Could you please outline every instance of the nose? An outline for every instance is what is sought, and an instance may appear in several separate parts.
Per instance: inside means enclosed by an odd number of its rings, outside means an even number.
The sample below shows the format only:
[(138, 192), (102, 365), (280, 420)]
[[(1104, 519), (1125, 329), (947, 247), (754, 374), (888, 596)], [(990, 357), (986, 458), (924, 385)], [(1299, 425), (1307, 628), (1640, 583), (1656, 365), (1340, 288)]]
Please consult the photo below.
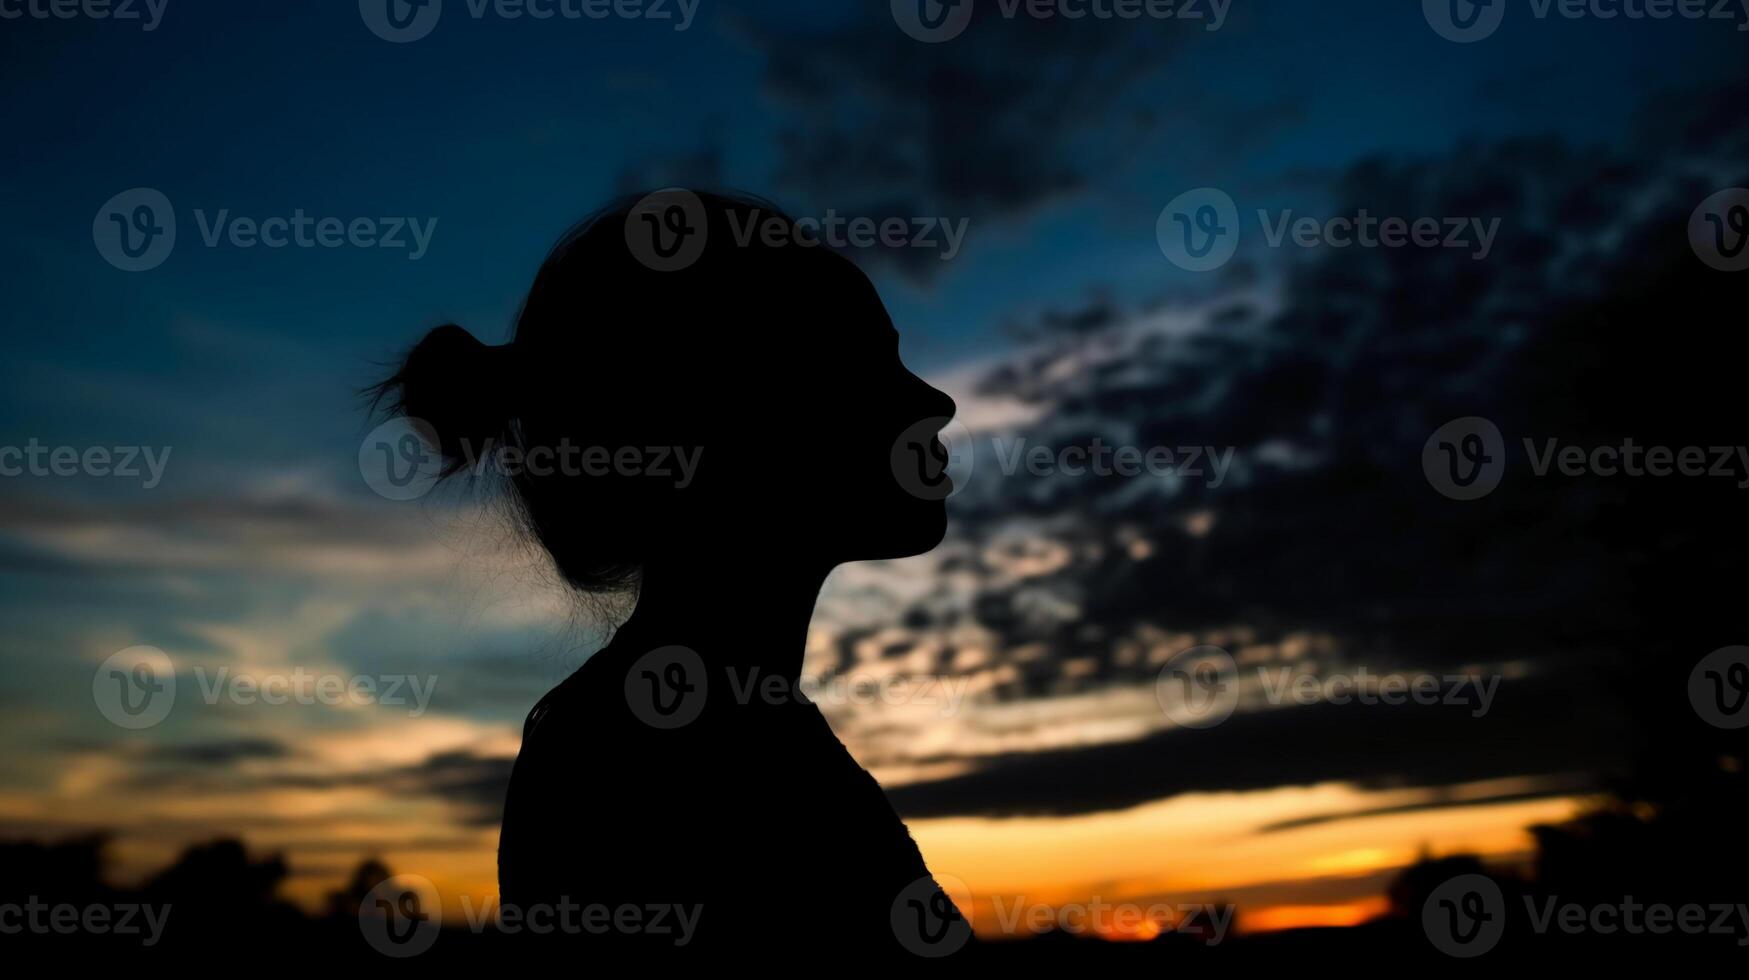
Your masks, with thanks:
[(918, 395), (919, 418), (933, 418), (950, 419), (957, 413), (957, 404), (951, 396), (913, 374), (911, 378)]

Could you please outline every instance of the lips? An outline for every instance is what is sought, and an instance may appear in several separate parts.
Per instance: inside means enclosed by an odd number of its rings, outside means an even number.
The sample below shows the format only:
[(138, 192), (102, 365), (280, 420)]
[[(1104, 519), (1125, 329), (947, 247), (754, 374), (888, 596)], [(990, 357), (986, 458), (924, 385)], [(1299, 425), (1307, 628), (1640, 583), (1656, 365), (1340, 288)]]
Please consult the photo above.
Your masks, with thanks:
[(948, 466), (950, 462), (950, 453), (947, 446), (937, 437), (930, 439), (928, 455), (935, 471), (930, 475), (930, 479), (941, 488), (950, 492), (954, 489), (955, 485), (948, 471)]

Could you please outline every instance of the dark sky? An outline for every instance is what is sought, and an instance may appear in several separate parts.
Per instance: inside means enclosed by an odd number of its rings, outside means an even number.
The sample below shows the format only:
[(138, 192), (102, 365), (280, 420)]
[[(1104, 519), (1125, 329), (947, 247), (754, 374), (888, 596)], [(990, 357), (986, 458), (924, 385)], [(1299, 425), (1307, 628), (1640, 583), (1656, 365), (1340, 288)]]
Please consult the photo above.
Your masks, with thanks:
[[(1412, 3), (1235, 3), (1218, 32), (1187, 22), (993, 23), (994, 3), (956, 40), (928, 46), (906, 39), (878, 3), (862, 16), (823, 11), (817, 3), (702, 4), (687, 31), (672, 22), (474, 18), (464, 0), (451, 0), (435, 30), (417, 42), (391, 45), (369, 32), (354, 4), (248, 4), (171, 0), (153, 31), (118, 21), (16, 19), (0, 22), (0, 124), (9, 145), (0, 162), (7, 288), (0, 308), (10, 348), (0, 381), (6, 439), (162, 441), (209, 448), (235, 462), (313, 463), (357, 436), (337, 396), (429, 324), (454, 319), (490, 339), (502, 336), (539, 257), (565, 228), (617, 190), (690, 177), (763, 193), (799, 213), (866, 212), (897, 204), (970, 223), (965, 248), (953, 260), (868, 257), (916, 364), (935, 371), (992, 352), (1000, 324), (1104, 290), (1144, 298), (1186, 278), (1161, 261), (1151, 233), (1158, 210), (1183, 188), (1221, 186), (1245, 203), (1293, 201), (1315, 211), (1318, 179), (1367, 154), (1444, 149), (1467, 138), (1552, 129), (1579, 141), (1616, 142), (1645, 89), (1703, 81), (1742, 40), (1733, 23), (1508, 20), (1493, 38), (1466, 46), (1441, 40)], [(410, 262), (407, 249), (241, 249), (200, 245), (194, 211), (252, 217), (412, 217), (437, 221), (427, 254)], [(147, 274), (118, 274), (92, 248), (91, 217), (112, 195), (137, 186), (162, 190), (180, 215), (182, 239), (170, 260)], [(255, 418), (245, 427), (226, 420), (245, 392)], [(896, 169), (866, 164), (887, 149), (909, 159)], [(200, 478), (191, 453), (176, 479)]]

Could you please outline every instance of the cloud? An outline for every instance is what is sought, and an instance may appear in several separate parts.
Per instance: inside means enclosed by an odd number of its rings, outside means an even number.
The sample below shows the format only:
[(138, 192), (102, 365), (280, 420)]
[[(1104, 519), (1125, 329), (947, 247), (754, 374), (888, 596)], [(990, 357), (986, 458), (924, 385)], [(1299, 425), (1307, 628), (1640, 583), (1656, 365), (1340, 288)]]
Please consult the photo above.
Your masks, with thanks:
[[(891, 788), (896, 805), (911, 816), (1087, 813), (1200, 789), (1246, 789), (1329, 780), (1430, 787), (1517, 775), (1602, 780), (1725, 751), (1677, 695), (1696, 659), (1739, 638), (1723, 588), (1744, 575), (1747, 524), (1736, 479), (1537, 474), (1523, 445), (1738, 446), (1738, 361), (1714, 311), (1736, 306), (1735, 285), (1692, 254), (1685, 227), (1694, 207), (1717, 188), (1749, 183), (1733, 150), (1749, 130), (1696, 96), (1680, 138), (1621, 153), (1545, 139), (1463, 144), (1445, 154), (1360, 160), (1333, 184), (1331, 214), (1500, 217), (1499, 241), (1486, 261), (1442, 249), (1328, 249), (1286, 254), (1262, 285), (1203, 305), (1192, 329), (1170, 328), (1156, 311), (1113, 314), (1100, 302), (1044, 320), (1028, 348), (987, 368), (973, 392), (1026, 408), (983, 432), (970, 481), (949, 503), (954, 530), (936, 555), (835, 580), (858, 588), (829, 594), (815, 661), (841, 672), (896, 656), (922, 659), (913, 672), (971, 678), (977, 709), (957, 717), (834, 717), (852, 748), (896, 772), (943, 772)], [(1188, 733), (1110, 710), (1135, 700), (1092, 693), (1146, 690), (1165, 653), (1207, 641), (1278, 658), (1295, 639), (1310, 670), (1443, 671), (1512, 662), (1525, 672), (1503, 684), (1495, 711), (1477, 721), (1420, 705), (1401, 709), (1327, 705), (1239, 714), (1213, 732)], [(1040, 446), (1216, 447), (1234, 458), (1226, 481), (1003, 471), (984, 454), (998, 437)], [(1487, 416), (1505, 433), (1509, 477), (1484, 501), (1454, 502), (1435, 491), (1422, 470), (1422, 448), (1438, 426), (1464, 416)], [(1060, 705), (1077, 714), (1091, 744), (992, 751), (993, 705)]]
[[(1157, 132), (1157, 94), (1143, 84), (1171, 64), (1176, 47), (1199, 34), (1200, 25), (1164, 24), (1138, 31), (1129, 23), (1081, 19), (1044, 23), (999, 17), (993, 5), (979, 5), (965, 37), (953, 44), (920, 44), (899, 31), (885, 4), (858, 5), (832, 28), (804, 27), (767, 17), (741, 17), (737, 29), (766, 57), (764, 89), (774, 107), (776, 185), (819, 208), (833, 207), (844, 216), (969, 218), (974, 228), (1015, 219), (1088, 185), (1135, 155), (1141, 142)], [(942, 266), (928, 250), (901, 249), (879, 256), (915, 279), (926, 280)]]
[(244, 737), (221, 741), (213, 741), (156, 747), (149, 754), (154, 760), (175, 765), (202, 766), (228, 766), (244, 760), (281, 759), (291, 754), (291, 748), (282, 742), (272, 739)]
[[(973, 815), (999, 817), (1083, 814), (1130, 807), (1187, 792), (1244, 791), (1342, 781), (1365, 787), (1442, 787), (1523, 775), (1556, 776), (1606, 770), (1619, 761), (1611, 734), (1621, 737), (1622, 722), (1572, 696), (1564, 681), (1509, 685), (1501, 694), (1496, 711), (1477, 719), (1465, 706), (1328, 704), (1237, 714), (1215, 729), (1168, 729), (1134, 740), (1009, 754), (985, 760), (971, 773), (888, 788), (894, 807), (909, 818)], [(1569, 736), (1577, 728), (1592, 736), (1578, 741)]]
[(196, 498), (165, 498), (125, 503), (32, 495), (10, 496), (0, 523), (0, 534), (11, 544), (9, 560), (17, 567), (144, 571), (168, 575), (247, 570), (288, 575), (372, 578), (405, 576), (412, 570), (429, 578), (439, 576), (455, 562), (431, 537), (429, 523), (412, 508), (376, 508), (312, 494), (255, 495), (239, 494)]

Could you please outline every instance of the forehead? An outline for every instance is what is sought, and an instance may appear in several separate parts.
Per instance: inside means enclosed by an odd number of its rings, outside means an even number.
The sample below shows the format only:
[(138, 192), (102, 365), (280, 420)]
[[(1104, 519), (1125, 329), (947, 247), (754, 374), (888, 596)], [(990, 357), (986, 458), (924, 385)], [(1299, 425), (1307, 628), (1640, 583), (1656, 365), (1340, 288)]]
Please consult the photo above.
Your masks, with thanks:
[(850, 260), (823, 247), (816, 246), (803, 249), (804, 256), (793, 271), (793, 283), (778, 288), (808, 305), (795, 320), (806, 323), (833, 325), (830, 335), (863, 345), (889, 342), (897, 336), (883, 302), (870, 279)]

